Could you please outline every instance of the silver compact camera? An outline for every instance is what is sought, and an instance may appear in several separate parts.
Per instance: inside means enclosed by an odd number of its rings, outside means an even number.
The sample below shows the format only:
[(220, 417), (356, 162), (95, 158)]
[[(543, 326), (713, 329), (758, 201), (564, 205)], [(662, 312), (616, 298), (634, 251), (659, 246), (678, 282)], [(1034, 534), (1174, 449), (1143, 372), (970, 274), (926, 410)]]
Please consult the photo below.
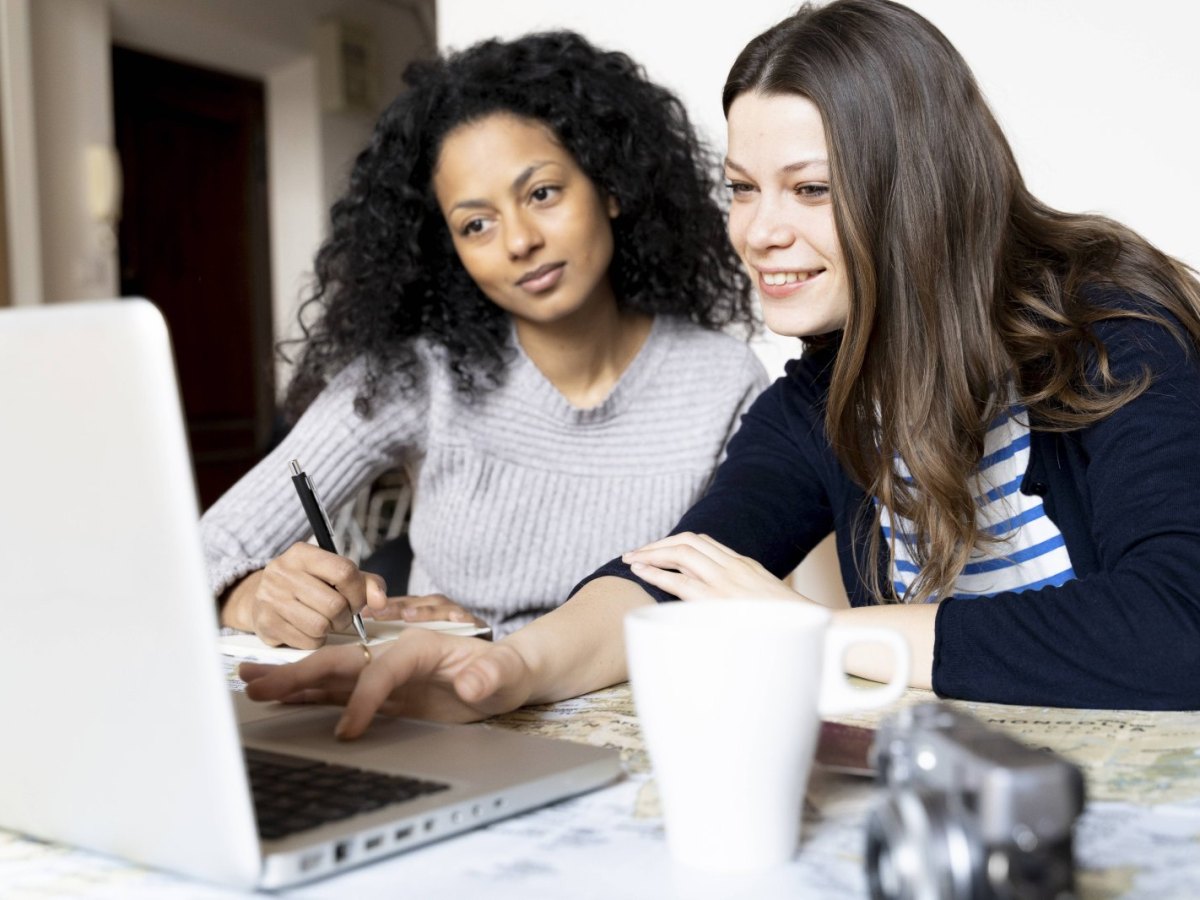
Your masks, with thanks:
[(1074, 897), (1073, 824), (1084, 806), (1084, 776), (1077, 767), (1049, 751), (1031, 749), (941, 702), (917, 704), (890, 717), (879, 727), (870, 755), (885, 796), (870, 813), (867, 829), (866, 865), (872, 900), (1036, 900)]

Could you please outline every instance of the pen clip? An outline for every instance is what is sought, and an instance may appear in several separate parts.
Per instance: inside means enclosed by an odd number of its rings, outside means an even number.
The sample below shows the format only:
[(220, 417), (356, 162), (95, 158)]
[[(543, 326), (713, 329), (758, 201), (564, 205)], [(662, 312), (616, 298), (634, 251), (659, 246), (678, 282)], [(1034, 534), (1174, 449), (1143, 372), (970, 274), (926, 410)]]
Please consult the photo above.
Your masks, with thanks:
[(339, 554), (334, 537), (333, 526), (312, 480), (303, 469), (298, 460), (293, 459), (288, 462), (292, 480), (299, 495), (318, 545), (323, 549), (335, 554)]

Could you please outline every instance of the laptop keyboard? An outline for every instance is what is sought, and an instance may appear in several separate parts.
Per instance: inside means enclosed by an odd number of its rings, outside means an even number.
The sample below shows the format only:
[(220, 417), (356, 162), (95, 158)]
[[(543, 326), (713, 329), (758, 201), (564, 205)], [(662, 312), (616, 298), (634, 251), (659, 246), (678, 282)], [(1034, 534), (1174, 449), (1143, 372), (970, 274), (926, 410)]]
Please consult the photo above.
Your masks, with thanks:
[(447, 784), (375, 772), (298, 757), (246, 748), (245, 755), (260, 837), (272, 840), (393, 804), (449, 789)]

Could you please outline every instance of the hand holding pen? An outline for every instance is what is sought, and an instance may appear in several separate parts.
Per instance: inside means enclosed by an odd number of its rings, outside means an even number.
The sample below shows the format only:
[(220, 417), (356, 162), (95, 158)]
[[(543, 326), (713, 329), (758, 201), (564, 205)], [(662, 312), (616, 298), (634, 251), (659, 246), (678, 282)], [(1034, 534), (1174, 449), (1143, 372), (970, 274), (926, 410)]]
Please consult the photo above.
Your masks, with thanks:
[[(319, 499), (314, 485), (297, 460), (293, 459), (289, 464), (293, 482), (319, 547), (327, 552), (339, 555), (333, 538), (331, 522)], [(352, 621), (358, 636), (364, 645), (369, 641), (361, 616), (357, 610), (352, 610)]]
[[(250, 573), (226, 592), (221, 602), (221, 623), (240, 630), (252, 632), (270, 646), (284, 645), (301, 649), (314, 649), (324, 644), (331, 632), (343, 630), (350, 618), (367, 606), (377, 613), (388, 608), (386, 584), (379, 576), (361, 571), (353, 562), (336, 554), (328, 520), (322, 511), (311, 482), (295, 462), (293, 473), (294, 483), (301, 496), (311, 496), (311, 504), (305, 502), (305, 513), (321, 547), (305, 541), (296, 542), (258, 571)], [(360, 638), (366, 630), (355, 625)]]

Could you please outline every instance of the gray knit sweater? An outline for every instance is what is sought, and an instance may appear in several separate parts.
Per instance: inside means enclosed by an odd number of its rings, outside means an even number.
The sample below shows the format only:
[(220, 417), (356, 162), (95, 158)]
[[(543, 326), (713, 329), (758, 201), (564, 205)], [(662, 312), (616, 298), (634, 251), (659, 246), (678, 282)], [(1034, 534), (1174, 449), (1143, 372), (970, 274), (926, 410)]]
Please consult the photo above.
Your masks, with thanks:
[[(454, 388), (441, 351), (425, 344), (418, 347), (424, 373), (416, 389), (381, 394), (369, 419), (358, 417), (352, 406), (363, 368), (354, 364), (333, 379), (280, 445), (203, 515), (201, 527), (211, 587), (216, 595), (311, 533), (288, 476), (287, 461), (297, 457), (316, 482), (330, 514), (383, 471), (404, 467), (413, 486), (410, 536), (414, 558), (408, 594), (443, 593), (490, 623), (499, 637), (562, 603), (574, 583), (614, 556), (664, 535), (703, 491), (742, 412), (767, 383), (764, 368), (743, 341), (660, 315), (640, 351), (604, 402), (590, 409), (573, 408), (519, 348), (502, 384), (473, 402)], [(405, 585), (388, 585), (391, 595), (405, 593)]]

